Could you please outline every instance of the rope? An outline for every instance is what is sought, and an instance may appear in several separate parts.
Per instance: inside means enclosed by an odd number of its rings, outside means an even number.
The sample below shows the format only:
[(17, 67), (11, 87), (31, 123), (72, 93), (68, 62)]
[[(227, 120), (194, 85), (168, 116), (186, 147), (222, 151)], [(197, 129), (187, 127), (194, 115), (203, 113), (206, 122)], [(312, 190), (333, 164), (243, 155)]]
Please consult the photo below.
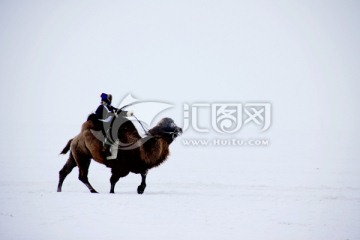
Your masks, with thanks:
[(133, 114), (132, 116), (136, 119), (141, 126), (144, 131), (145, 134), (148, 134), (148, 130), (145, 129), (145, 128), (139, 119)]

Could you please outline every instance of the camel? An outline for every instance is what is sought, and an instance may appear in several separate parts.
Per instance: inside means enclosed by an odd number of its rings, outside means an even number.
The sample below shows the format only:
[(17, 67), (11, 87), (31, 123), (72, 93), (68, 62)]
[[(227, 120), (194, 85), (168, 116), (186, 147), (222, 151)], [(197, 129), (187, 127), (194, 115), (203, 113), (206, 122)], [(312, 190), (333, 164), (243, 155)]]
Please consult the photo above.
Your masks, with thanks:
[(61, 154), (65, 154), (70, 150), (69, 158), (63, 167), (59, 172), (59, 181), (57, 191), (61, 193), (63, 183), (67, 175), (78, 165), (79, 171), (79, 180), (87, 186), (91, 193), (98, 193), (91, 185), (88, 179), (88, 172), (91, 159), (110, 168), (112, 173), (110, 180), (111, 186), (110, 193), (115, 193), (115, 186), (119, 179), (126, 176), (131, 172), (137, 174), (141, 174), (141, 183), (137, 189), (138, 194), (143, 194), (146, 187), (146, 177), (149, 169), (156, 167), (163, 163), (169, 155), (169, 147), (173, 140), (182, 133), (182, 129), (176, 125), (171, 118), (163, 118), (156, 126), (149, 130), (144, 138), (140, 136), (132, 121), (120, 114), (114, 120), (112, 126), (112, 130), (120, 143), (118, 149), (117, 158), (114, 160), (107, 160), (106, 155), (103, 150), (103, 143), (97, 138), (95, 133), (101, 129), (101, 125), (94, 114), (91, 114), (81, 128), (81, 132), (67, 143)]

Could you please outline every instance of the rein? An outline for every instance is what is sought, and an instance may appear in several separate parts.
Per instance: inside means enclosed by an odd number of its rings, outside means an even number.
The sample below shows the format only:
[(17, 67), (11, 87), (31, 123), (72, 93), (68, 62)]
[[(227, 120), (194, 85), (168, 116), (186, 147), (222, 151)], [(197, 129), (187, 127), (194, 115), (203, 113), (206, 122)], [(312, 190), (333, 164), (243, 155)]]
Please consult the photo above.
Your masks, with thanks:
[[(136, 119), (141, 126), (145, 133), (146, 134), (151, 135), (145, 128), (139, 119), (133, 114), (132, 116)], [(174, 137), (174, 135), (175, 131), (169, 132), (165, 131), (161, 132), (164, 133), (172, 135), (173, 139)], [(152, 136), (155, 137), (157, 136)]]
[[(151, 135), (138, 118), (132, 113), (131, 116), (133, 116), (137, 121), (138, 122), (145, 133), (145, 134), (150, 135)], [(130, 103), (132, 104), (128, 104), (124, 106), (119, 109), (120, 111), (118, 112), (124, 111), (123, 109), (130, 106), (134, 105), (136, 103)], [(164, 131), (162, 132), (168, 134), (172, 135), (173, 139), (174, 137), (175, 131), (170, 132)], [(153, 137), (155, 137), (154, 135)]]
[(136, 119), (141, 126), (145, 133), (145, 134), (149, 134), (148, 130), (145, 129), (145, 128), (139, 119), (133, 114), (132, 116)]

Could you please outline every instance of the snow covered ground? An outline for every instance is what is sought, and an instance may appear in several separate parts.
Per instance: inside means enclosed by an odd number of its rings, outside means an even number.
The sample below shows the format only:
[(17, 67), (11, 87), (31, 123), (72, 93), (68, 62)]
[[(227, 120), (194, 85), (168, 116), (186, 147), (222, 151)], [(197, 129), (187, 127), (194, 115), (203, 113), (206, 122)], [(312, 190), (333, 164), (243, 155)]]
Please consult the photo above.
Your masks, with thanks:
[(15, 185), (2, 183), (1, 218), (1, 239), (70, 239), (83, 238), (94, 239), (100, 237), (104, 239), (145, 239), (196, 239), (200, 238), (217, 239), (232, 239), (236, 238), (253, 239), (357, 239), (359, 235), (359, 189), (328, 187), (282, 187), (267, 185), (220, 184), (212, 183), (187, 183), (165, 180), (160, 183), (150, 183), (146, 194), (139, 196), (134, 192), (135, 182), (123, 183), (117, 194), (103, 194), (92, 195), (77, 188), (67, 187), (68, 191), (58, 195), (54, 190), (54, 183), (19, 183)]
[[(176, 239), (337, 240), (360, 240), (360, 166), (359, 162), (360, 111), (359, 105), (360, 73), (360, 5), (355, 1), (294, 1), (288, 2), (250, 1), (117, 1), (111, 2), (89, 1), (0, 1), (0, 240), (83, 239)], [(90, 166), (89, 181), (100, 194), (92, 194), (78, 179), (77, 167), (66, 179), (61, 193), (56, 192), (59, 171), (67, 159), (58, 155), (69, 139), (78, 133), (81, 124), (90, 112), (96, 109), (101, 92), (112, 93), (115, 106), (129, 93), (142, 100), (155, 100), (171, 103), (174, 107), (161, 113), (159, 117), (171, 116), (180, 127), (184, 121), (183, 104), (267, 102), (272, 105), (270, 129), (261, 133), (257, 127), (244, 126), (239, 132), (232, 134), (217, 134), (211, 127), (208, 112), (199, 112), (199, 126), (210, 128), (209, 133), (199, 133), (190, 128), (171, 145), (171, 154), (167, 162), (149, 172), (145, 193), (139, 196), (136, 191), (141, 176), (132, 174), (118, 182), (114, 194), (110, 194), (110, 170), (95, 162)], [(260, 138), (269, 140), (269, 146), (188, 146), (182, 141), (190, 139), (221, 139), (237, 139)]]
[(203, 158), (205, 149), (182, 147), (180, 137), (172, 146), (172, 156), (162, 166), (149, 172), (146, 189), (144, 195), (137, 195), (136, 188), (140, 182), (140, 176), (133, 174), (119, 181), (116, 187), (116, 194), (109, 194), (109, 169), (94, 162), (90, 168), (89, 179), (99, 194), (91, 194), (88, 190), (77, 178), (77, 168), (69, 175), (64, 184), (62, 193), (56, 193), (57, 173), (67, 158), (55, 155), (55, 148), (36, 159), (31, 156), (25, 160), (19, 152), (16, 157), (9, 157), (7, 164), (1, 169), (0, 184), (1, 199), (0, 212), (0, 239), (75, 239), (79, 238), (126, 239), (235, 239), (359, 239), (360, 185), (359, 169), (353, 169), (342, 166), (333, 167), (297, 162), (277, 164), (272, 159), (247, 159), (230, 157), (235, 150), (225, 153), (224, 149), (212, 150), (213, 158)]

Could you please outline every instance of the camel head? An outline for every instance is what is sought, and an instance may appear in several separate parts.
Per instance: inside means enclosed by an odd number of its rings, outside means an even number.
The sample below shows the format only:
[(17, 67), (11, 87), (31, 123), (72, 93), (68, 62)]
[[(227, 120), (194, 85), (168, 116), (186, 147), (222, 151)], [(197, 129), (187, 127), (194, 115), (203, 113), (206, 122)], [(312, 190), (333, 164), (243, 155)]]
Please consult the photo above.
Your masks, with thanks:
[(153, 128), (149, 130), (149, 133), (153, 136), (163, 137), (164, 138), (171, 142), (177, 137), (182, 134), (182, 128), (178, 127), (175, 123), (173, 119), (169, 118), (162, 118), (164, 119), (160, 120), (158, 124)]

